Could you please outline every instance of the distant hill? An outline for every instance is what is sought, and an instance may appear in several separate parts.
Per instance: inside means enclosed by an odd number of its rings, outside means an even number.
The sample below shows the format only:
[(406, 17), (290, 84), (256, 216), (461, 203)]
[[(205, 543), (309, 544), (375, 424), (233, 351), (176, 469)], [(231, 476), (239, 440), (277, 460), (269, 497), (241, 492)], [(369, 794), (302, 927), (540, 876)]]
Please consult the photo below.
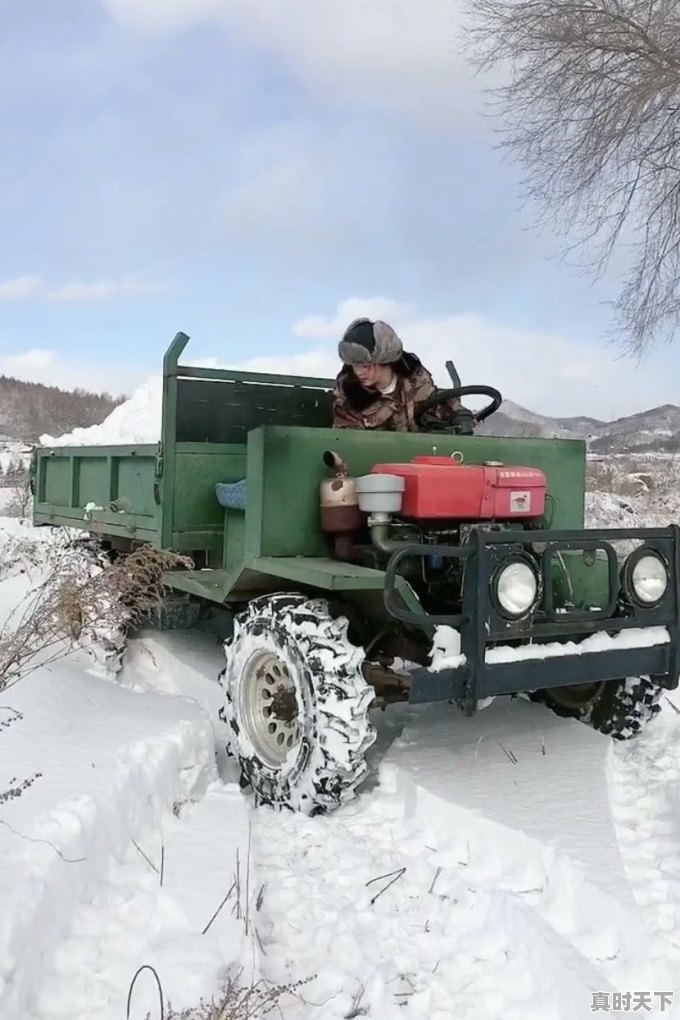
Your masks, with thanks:
[(586, 440), (590, 453), (597, 454), (650, 453), (672, 453), (680, 451), (680, 407), (673, 405), (665, 405), (609, 422), (605, 422), (582, 416), (570, 418), (554, 418), (537, 414), (509, 400), (505, 400), (500, 410), (479, 427), (479, 432), (486, 435), (529, 436), (548, 438), (570, 438)]
[(122, 402), (122, 398), (114, 398), (107, 394), (94, 394), (81, 389), (69, 391), (36, 383), (31, 383), (0, 375), (0, 440), (30, 443), (37, 441), (41, 434), (61, 435), (77, 428), (101, 423), (118, 404)]

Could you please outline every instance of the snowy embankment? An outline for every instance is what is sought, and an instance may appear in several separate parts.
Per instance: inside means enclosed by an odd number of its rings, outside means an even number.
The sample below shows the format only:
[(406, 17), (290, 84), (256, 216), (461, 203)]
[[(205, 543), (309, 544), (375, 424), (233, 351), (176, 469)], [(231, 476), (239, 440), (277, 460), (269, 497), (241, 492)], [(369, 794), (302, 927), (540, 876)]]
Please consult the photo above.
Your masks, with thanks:
[[(133, 840), (143, 843), (150, 832), (162, 829), (162, 821), (176, 804), (202, 797), (211, 778), (212, 734), (208, 721), (194, 703), (151, 693), (137, 695), (84, 675), (83, 663), (71, 661), (40, 672), (21, 682), (6, 698), (23, 717), (2, 734), (1, 789), (9, 785), (13, 776), (28, 776), (36, 769), (42, 774), (27, 793), (2, 807), (0, 839), (3, 867), (0, 871), (0, 968), (3, 1017), (27, 1018), (40, 1006), (45, 976), (43, 969), (45, 956), (65, 933), (65, 924), (77, 903), (92, 896), (105, 878), (110, 862), (133, 849)], [(159, 845), (146, 848), (158, 860)]]
[[(208, 714), (195, 699), (152, 690), (133, 690), (103, 672), (94, 648), (81, 649), (34, 671), (4, 692), (0, 709), (0, 1002), (2, 1020), (120, 1018), (134, 972), (144, 963), (157, 967), (168, 995), (181, 1007), (195, 1004), (202, 994), (215, 990), (241, 953), (242, 930), (228, 912), (201, 935), (227, 889), (239, 846), (245, 860), (248, 829), (245, 805), (234, 788), (225, 788), (218, 778), (213, 727)], [(41, 583), (54, 539), (48, 532), (24, 528), (16, 522), (0, 522), (0, 614), (4, 621), (27, 593)], [(144, 1017), (156, 1000), (146, 977), (134, 991), (135, 1016)], [(38, 773), (21, 797), (1, 795)], [(185, 816), (196, 801), (189, 826)]]

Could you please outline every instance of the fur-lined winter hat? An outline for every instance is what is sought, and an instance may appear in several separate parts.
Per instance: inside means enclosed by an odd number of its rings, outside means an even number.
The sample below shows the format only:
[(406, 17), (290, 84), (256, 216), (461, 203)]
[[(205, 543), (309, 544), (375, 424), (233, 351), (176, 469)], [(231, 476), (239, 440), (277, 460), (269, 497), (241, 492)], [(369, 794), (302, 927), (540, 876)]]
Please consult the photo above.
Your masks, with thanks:
[(394, 330), (386, 323), (380, 320), (373, 322), (366, 318), (360, 318), (354, 320), (347, 328), (338, 346), (338, 352), (342, 361), (349, 365), (386, 364), (398, 362), (403, 353), (402, 342)]

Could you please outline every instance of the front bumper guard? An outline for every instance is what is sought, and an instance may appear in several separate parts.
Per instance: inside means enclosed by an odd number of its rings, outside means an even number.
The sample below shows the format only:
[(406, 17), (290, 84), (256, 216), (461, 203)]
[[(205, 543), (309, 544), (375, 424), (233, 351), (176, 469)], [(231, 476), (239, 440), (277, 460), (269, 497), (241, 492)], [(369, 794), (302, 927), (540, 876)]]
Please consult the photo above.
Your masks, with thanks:
[[(460, 633), (461, 655), (436, 662), (430, 667), (415, 669), (410, 675), (410, 703), (456, 700), (466, 714), (473, 714), (480, 699), (538, 689), (591, 683), (631, 676), (649, 675), (668, 690), (677, 687), (679, 672), (680, 610), (680, 527), (673, 525), (664, 529), (603, 529), (583, 531), (474, 531), (464, 546), (406, 545), (392, 554), (385, 569), (384, 606), (392, 617), (434, 635), (438, 627), (452, 627)], [(454, 615), (435, 615), (406, 609), (395, 587), (400, 563), (407, 558), (432, 556), (465, 561), (462, 613)], [(561, 611), (554, 606), (548, 563), (552, 550), (604, 551), (608, 560), (609, 602), (597, 611)], [(513, 625), (499, 615), (491, 596), (491, 577), (499, 562), (519, 548), (542, 548), (544, 593), (539, 610)], [(663, 556), (670, 580), (663, 598), (655, 607), (623, 606), (619, 562), (612, 542), (636, 540)], [(541, 646), (558, 641), (584, 645), (564, 654), (541, 654)], [(601, 650), (586, 650), (592, 642), (583, 642), (597, 633), (611, 636)], [(507, 647), (506, 661), (498, 661), (498, 647)], [(518, 658), (512, 658), (512, 646), (521, 649)], [(535, 654), (526, 657), (529, 645)]]

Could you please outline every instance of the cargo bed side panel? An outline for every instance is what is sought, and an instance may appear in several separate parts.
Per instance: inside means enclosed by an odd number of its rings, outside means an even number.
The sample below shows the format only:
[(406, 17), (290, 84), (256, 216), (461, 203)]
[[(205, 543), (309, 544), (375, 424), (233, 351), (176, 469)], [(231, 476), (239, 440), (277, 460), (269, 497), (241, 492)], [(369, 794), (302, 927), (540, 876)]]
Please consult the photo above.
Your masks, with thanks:
[(37, 450), (34, 471), (34, 524), (64, 525), (105, 535), (158, 542), (161, 520), (160, 494), (156, 474), (158, 468), (157, 447), (153, 445), (138, 446), (41, 448)]

